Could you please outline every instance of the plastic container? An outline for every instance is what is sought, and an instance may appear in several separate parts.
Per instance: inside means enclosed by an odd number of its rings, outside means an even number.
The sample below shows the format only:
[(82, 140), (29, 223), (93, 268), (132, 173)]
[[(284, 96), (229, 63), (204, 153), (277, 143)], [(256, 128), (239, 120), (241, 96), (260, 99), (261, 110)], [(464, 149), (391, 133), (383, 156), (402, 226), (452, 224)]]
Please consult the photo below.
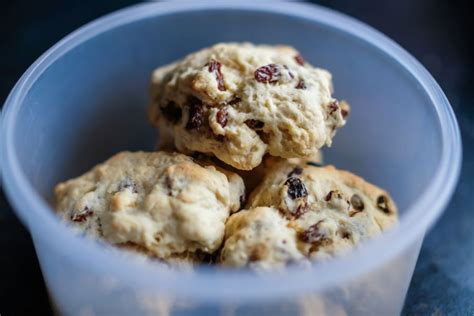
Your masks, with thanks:
[[(314, 6), (294, 3), (266, 4), (256, 3), (151, 3), (135, 6), (104, 17), (81, 28), (61, 41), (37, 60), (21, 78), (6, 101), (1, 138), (1, 158), (5, 190), (18, 215), (31, 233), (50, 294), (59, 312), (69, 315), (94, 315), (176, 314), (231, 315), (235, 314), (396, 315), (400, 312), (424, 235), (446, 206), (458, 178), (461, 159), (461, 144), (457, 124), (450, 105), (435, 81), (417, 61), (386, 37), (361, 23), (338, 13)], [(402, 219), (398, 227), (347, 255), (306, 270), (294, 268), (286, 272), (258, 276), (246, 270), (238, 271), (203, 268), (191, 273), (179, 273), (156, 266), (134, 262), (93, 242), (75, 235), (57, 219), (48, 203), (55, 183), (79, 174), (120, 150), (152, 149), (156, 135), (145, 119), (148, 80), (152, 69), (195, 50), (222, 41), (250, 41), (258, 43), (285, 43), (296, 46), (310, 63), (330, 70), (333, 74), (337, 97), (349, 100), (353, 109), (349, 122), (337, 135), (333, 147), (326, 151), (326, 160), (340, 167), (348, 169), (389, 190), (399, 205)]]

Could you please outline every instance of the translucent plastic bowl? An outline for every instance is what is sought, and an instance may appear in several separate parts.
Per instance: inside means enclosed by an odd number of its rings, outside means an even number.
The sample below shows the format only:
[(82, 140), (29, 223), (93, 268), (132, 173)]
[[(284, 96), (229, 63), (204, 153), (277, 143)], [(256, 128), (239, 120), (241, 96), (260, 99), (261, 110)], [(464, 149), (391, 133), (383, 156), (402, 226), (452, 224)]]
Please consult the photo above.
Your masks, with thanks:
[[(104, 17), (81, 28), (61, 41), (37, 60), (21, 78), (6, 101), (1, 138), (1, 158), (4, 188), (18, 215), (31, 233), (50, 295), (59, 312), (70, 315), (95, 314), (99, 315), (166, 314), (241, 314), (378, 315), (396, 315), (400, 312), (424, 235), (445, 207), (454, 189), (460, 171), (461, 145), (457, 124), (450, 105), (435, 81), (417, 61), (385, 36), (350, 18), (323, 8), (295, 3), (247, 3), (235, 4), (211, 2), (207, 3), (152, 3), (135, 6)], [(204, 269), (188, 273), (170, 271), (157, 266), (137, 263), (73, 234), (54, 214), (49, 204), (54, 183), (79, 174), (120, 150), (152, 149), (155, 134), (145, 119), (148, 80), (152, 69), (200, 48), (222, 41), (249, 41), (259, 43), (284, 43), (296, 46), (310, 63), (329, 69), (333, 73), (336, 95), (349, 101), (353, 109), (348, 125), (339, 132), (331, 149), (326, 151), (326, 160), (341, 168), (346, 168), (389, 190), (399, 205), (402, 220), (397, 228), (345, 256), (306, 270), (294, 268), (287, 272), (257, 276), (251, 272)]]

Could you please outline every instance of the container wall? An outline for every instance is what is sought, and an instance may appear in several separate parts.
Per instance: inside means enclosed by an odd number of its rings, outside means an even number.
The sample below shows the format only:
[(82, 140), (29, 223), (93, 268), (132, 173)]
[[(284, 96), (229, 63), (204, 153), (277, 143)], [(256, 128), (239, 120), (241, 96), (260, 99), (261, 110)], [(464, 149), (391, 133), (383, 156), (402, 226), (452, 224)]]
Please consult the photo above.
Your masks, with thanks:
[[(156, 135), (147, 122), (145, 111), (148, 100), (147, 91), (149, 77), (153, 69), (197, 49), (222, 41), (252, 41), (258, 43), (284, 43), (296, 46), (310, 63), (326, 68), (333, 73), (336, 97), (347, 100), (353, 106), (348, 125), (338, 133), (331, 149), (325, 152), (326, 160), (338, 167), (348, 169), (389, 190), (400, 207), (402, 219), (408, 206), (413, 204), (429, 184), (438, 165), (442, 145), (436, 111), (423, 89), (411, 74), (375, 46), (323, 23), (290, 15), (240, 10), (218, 10), (213, 12), (199, 11), (151, 17), (106, 31), (75, 47), (50, 65), (32, 86), (18, 110), (18, 121), (13, 132), (16, 153), (23, 171), (32, 185), (46, 201), (50, 200), (54, 183), (76, 176), (120, 150), (152, 150)], [(30, 227), (46, 282), (59, 311), (67, 315), (84, 315), (99, 314), (130, 315), (139, 313), (184, 315), (194, 312), (209, 315), (281, 314), (336, 315), (395, 315), (399, 313), (423, 237), (395, 259), (363, 277), (323, 293), (294, 293), (297, 297), (278, 298), (275, 302), (260, 302), (254, 305), (239, 305), (234, 302), (222, 302), (217, 305), (194, 301), (192, 297), (179, 297), (163, 290), (158, 283), (152, 290), (130, 288), (121, 278), (127, 271), (110, 276), (102, 263), (90, 257), (88, 264), (77, 263), (81, 253), (63, 255), (66, 251), (46, 242), (47, 229), (39, 228), (42, 223), (31, 222)], [(198, 291), (201, 284), (190, 284)], [(378, 261), (376, 253), (372, 259)]]
[[(124, 283), (121, 275), (99, 273), (93, 268), (97, 263), (91, 258), (89, 266), (80, 265), (72, 258), (62, 256), (50, 245), (42, 243), (41, 238), (34, 238), (36, 249), (45, 279), (58, 311), (65, 315), (223, 315), (318, 315), (322, 316), (345, 315), (363, 316), (374, 315), (399, 315), (419, 252), (422, 240), (421, 235), (418, 240), (397, 257), (365, 275), (348, 283), (323, 292), (303, 293), (285, 299), (247, 304), (228, 301), (217, 303), (204, 303), (189, 297), (183, 297), (161, 289), (158, 283), (154, 289), (136, 289)], [(193, 285), (198, 291), (199, 285)]]

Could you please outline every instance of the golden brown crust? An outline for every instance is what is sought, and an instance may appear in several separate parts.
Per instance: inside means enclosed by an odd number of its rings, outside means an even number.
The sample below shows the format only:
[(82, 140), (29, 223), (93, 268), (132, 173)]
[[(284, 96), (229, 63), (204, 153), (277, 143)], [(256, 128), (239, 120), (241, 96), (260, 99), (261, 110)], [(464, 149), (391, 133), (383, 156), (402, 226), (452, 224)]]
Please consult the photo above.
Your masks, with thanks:
[[(265, 269), (284, 266), (289, 262), (288, 258), (277, 255), (281, 253), (292, 253), (292, 259), (296, 258), (294, 244), (301, 257), (315, 261), (323, 260), (346, 252), (396, 224), (397, 220), (397, 207), (387, 192), (367, 182), (360, 177), (346, 171), (338, 170), (332, 166), (317, 167), (303, 163), (295, 164), (282, 159), (271, 164), (262, 182), (251, 194), (245, 210), (231, 216), (226, 227), (226, 234), (224, 248), (225, 257), (223, 261), (225, 265), (242, 266), (251, 263), (258, 268)], [(267, 226), (280, 227), (267, 234), (259, 233), (260, 226), (253, 224), (258, 216), (263, 217), (264, 213)], [(261, 249), (262, 237), (267, 245), (278, 245), (278, 247), (266, 247), (264, 251), (257, 254)], [(288, 243), (278, 243), (282, 238), (283, 233)], [(383, 203), (378, 200), (383, 196)]]
[(77, 178), (58, 184), (55, 189), (56, 209), (69, 224), (89, 235), (104, 239), (113, 244), (132, 244), (137, 248), (158, 258), (166, 259), (177, 258), (186, 253), (190, 254), (198, 252), (212, 253), (219, 248), (224, 236), (225, 222), (230, 213), (240, 208), (240, 196), (245, 193), (242, 179), (237, 175), (227, 171), (223, 172), (210, 165), (202, 166), (196, 163), (192, 158), (181, 154), (160, 152), (149, 153), (141, 152), (122, 152)]
[(151, 102), (149, 112), (150, 119), (160, 131), (160, 137), (164, 147), (174, 144), (179, 151), (189, 154), (194, 151), (213, 155), (227, 164), (241, 170), (251, 170), (258, 166), (266, 153), (285, 158), (309, 158), (317, 154), (318, 149), (324, 145), (330, 145), (336, 130), (344, 125), (348, 108), (347, 102), (340, 105), (331, 97), (332, 89), (331, 76), (327, 71), (316, 68), (297, 59), (298, 53), (294, 48), (285, 46), (259, 46), (246, 43), (228, 43), (213, 46), (194, 53), (172, 64), (159, 68), (153, 73), (151, 88)]

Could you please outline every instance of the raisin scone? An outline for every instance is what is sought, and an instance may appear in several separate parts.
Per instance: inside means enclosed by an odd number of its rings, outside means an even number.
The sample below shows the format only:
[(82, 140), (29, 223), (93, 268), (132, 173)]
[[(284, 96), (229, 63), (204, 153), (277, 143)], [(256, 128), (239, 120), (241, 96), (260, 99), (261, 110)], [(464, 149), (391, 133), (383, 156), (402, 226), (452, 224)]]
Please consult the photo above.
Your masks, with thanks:
[(238, 210), (245, 190), (242, 179), (236, 174), (208, 165), (201, 165), (190, 157), (181, 154), (161, 152), (122, 152), (77, 178), (58, 184), (55, 189), (56, 210), (68, 222), (86, 234), (105, 239), (109, 243), (128, 248), (131, 245), (150, 256), (166, 260), (185, 256), (190, 259), (193, 253), (213, 253), (220, 247), (224, 236), (225, 223), (230, 213)]
[(242, 170), (251, 170), (260, 164), (265, 154), (286, 158), (308, 158), (315, 155), (318, 149), (325, 145), (330, 145), (337, 129), (345, 124), (349, 106), (344, 102), (339, 102), (331, 96), (332, 92), (331, 75), (328, 71), (310, 66), (294, 48), (287, 46), (254, 45), (249, 43), (226, 43), (213, 46), (191, 54), (176, 62), (156, 69), (151, 77), (149, 116), (150, 120), (159, 130), (162, 147), (173, 145), (181, 152), (188, 154), (195, 151), (214, 155), (227, 164)]
[(289, 263), (302, 262), (305, 258), (298, 249), (296, 241), (296, 233), (292, 228), (288, 227), (288, 222), (276, 209), (268, 207), (256, 207), (256, 208), (239, 212), (231, 216), (226, 224), (225, 245), (220, 254), (220, 262), (225, 266), (241, 267), (248, 266), (255, 268), (264, 270), (274, 268), (280, 268)]
[[(235, 228), (226, 227), (226, 235), (221, 260), (227, 266), (240, 266), (245, 265), (242, 258), (246, 258), (251, 263), (249, 250), (253, 251), (253, 247), (239, 248), (233, 246), (249, 236), (248, 230), (256, 230), (250, 220), (258, 210), (265, 206), (281, 219), (279, 226), (293, 232), (294, 239), (283, 244), (280, 237), (268, 237), (259, 249), (264, 253), (275, 251), (272, 245), (278, 242), (280, 247), (293, 252), (295, 242), (301, 255), (313, 261), (322, 260), (344, 253), (360, 243), (372, 238), (397, 223), (397, 207), (387, 192), (346, 171), (338, 170), (332, 166), (318, 167), (312, 163), (296, 164), (286, 161), (280, 161), (272, 166), (261, 183), (251, 194), (246, 209), (230, 217), (227, 223), (232, 223), (238, 215), (241, 224)], [(272, 255), (260, 256), (253, 254), (252, 258), (258, 258), (260, 267), (276, 265)], [(280, 260), (277, 266), (285, 264), (286, 260)], [(267, 258), (272, 258), (269, 262)]]

